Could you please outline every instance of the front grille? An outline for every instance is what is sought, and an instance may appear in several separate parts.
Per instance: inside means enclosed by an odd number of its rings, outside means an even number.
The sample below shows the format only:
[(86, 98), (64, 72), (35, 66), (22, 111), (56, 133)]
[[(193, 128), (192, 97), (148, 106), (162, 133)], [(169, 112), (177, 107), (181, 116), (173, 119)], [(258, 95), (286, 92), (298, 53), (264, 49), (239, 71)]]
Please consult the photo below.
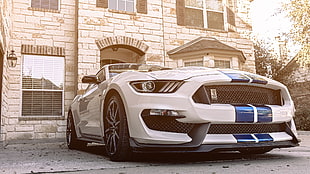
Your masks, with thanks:
[[(268, 124), (254, 123), (252, 124), (211, 124), (209, 130), (208, 129), (208, 134), (248, 134), (261, 133), (284, 132), (286, 128), (286, 127), (285, 123), (277, 124), (279, 123), (273, 124)], [(144, 122), (148, 128), (153, 130), (169, 132), (182, 133), (189, 133), (194, 126), (196, 124), (178, 122), (175, 118), (167, 116), (142, 116)]]
[(148, 128), (153, 130), (170, 132), (181, 133), (189, 133), (189, 131), (193, 128), (194, 124), (186, 123), (179, 122), (174, 118), (170, 116), (142, 116), (144, 122), (147, 126)]
[(284, 132), (286, 128), (285, 122), (281, 124), (211, 124), (210, 128), (209, 129), (208, 134), (246, 134), (263, 133), (282, 132)]
[(281, 99), (280, 90), (275, 90), (261, 87), (242, 85), (213, 85), (211, 86), (203, 86), (196, 91), (192, 98), (196, 103), (209, 104), (217, 103), (220, 104), (242, 104), (263, 105), (282, 105)]

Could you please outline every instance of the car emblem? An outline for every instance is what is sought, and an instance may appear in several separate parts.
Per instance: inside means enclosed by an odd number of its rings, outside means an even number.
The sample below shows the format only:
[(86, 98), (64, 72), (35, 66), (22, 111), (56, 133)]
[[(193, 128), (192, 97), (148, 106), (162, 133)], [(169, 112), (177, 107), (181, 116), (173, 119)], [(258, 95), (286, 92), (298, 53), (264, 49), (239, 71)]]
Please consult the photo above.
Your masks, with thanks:
[(211, 95), (211, 99), (213, 100), (217, 100), (217, 93), (216, 89), (210, 89)]

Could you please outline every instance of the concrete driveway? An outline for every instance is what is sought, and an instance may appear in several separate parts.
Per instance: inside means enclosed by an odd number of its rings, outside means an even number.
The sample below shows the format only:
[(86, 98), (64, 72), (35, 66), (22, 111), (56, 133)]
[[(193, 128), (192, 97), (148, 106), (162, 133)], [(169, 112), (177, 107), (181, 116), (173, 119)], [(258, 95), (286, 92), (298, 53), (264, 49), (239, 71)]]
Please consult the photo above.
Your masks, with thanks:
[(129, 162), (112, 162), (106, 157), (102, 146), (94, 145), (90, 145), (85, 151), (69, 150), (66, 146), (64, 142), (47, 142), (37, 141), (15, 144), (10, 144), (4, 147), (0, 148), (0, 173), (10, 174), (21, 173), (83, 173), (87, 174), (96, 173), (122, 174), (139, 173), (145, 173), (149, 174), (156, 173), (182, 174), (195, 173), (208, 173), (212, 174), (227, 173), (245, 173), (249, 174), (276, 173), (309, 173), (310, 169), (310, 132), (299, 132), (299, 137), (303, 140), (299, 147), (283, 149), (276, 149), (267, 154), (259, 155), (242, 155), (238, 153), (205, 154), (176, 154), (160, 155), (156, 154), (146, 155), (137, 155), (133, 161)]

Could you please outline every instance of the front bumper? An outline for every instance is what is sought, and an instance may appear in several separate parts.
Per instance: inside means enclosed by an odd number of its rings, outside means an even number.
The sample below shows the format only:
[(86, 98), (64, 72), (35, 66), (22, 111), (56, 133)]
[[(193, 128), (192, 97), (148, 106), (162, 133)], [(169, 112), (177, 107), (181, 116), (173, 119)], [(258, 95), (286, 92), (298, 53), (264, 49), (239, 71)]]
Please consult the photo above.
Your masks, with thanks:
[(131, 138), (130, 141), (130, 145), (133, 151), (136, 152), (164, 153), (187, 152), (203, 152), (226, 151), (240, 151), (253, 148), (254, 149), (260, 148), (264, 149), (269, 148), (283, 148), (299, 146), (300, 141), (292, 131), (290, 127), (289, 123), (286, 124), (285, 132), (257, 134), (207, 134), (211, 124), (206, 124), (196, 125), (188, 134), (192, 139), (192, 141), (187, 143), (181, 144), (150, 144), (140, 143)]
[[(202, 146), (205, 151), (212, 151), (216, 149), (244, 148), (250, 146), (257, 146), (262, 147), (266, 146), (279, 147), (290, 147), (298, 145), (297, 135), (293, 119), (294, 107), (290, 98), (285, 94), (283, 100), (285, 100), (284, 105), (258, 105), (260, 106), (246, 105), (212, 104), (196, 103), (192, 97), (195, 93), (205, 82), (194, 81), (183, 84), (175, 93), (153, 94), (155, 93), (139, 93), (135, 91), (128, 85), (121, 86), (121, 93), (127, 115), (128, 125), (131, 141), (132, 148), (138, 151), (138, 149), (167, 148), (173, 150), (174, 148), (179, 149), (187, 148), (199, 150)], [(185, 131), (173, 131), (167, 130), (162, 126), (158, 129), (151, 127), (142, 116), (144, 111), (151, 110), (170, 110), (178, 112), (183, 118), (176, 118), (175, 122), (192, 126)], [(225, 124), (230, 125), (242, 124), (246, 125), (277, 124), (286, 124), (284, 129), (274, 131), (271, 128), (271, 131), (239, 132), (213, 133), (208, 130), (213, 124), (217, 124), (221, 125)], [(159, 117), (159, 122), (163, 123), (166, 121)], [(165, 125), (170, 125), (170, 122)]]
[(183, 147), (177, 146), (171, 145), (173, 146), (152, 145), (147, 145), (138, 143), (135, 141), (131, 139), (130, 144), (133, 152), (138, 153), (173, 153), (194, 152), (210, 152), (231, 151), (239, 151), (258, 148), (283, 148), (294, 147), (298, 146), (298, 143), (295, 143), (291, 141), (271, 142), (255, 144), (203, 144), (198, 147)]

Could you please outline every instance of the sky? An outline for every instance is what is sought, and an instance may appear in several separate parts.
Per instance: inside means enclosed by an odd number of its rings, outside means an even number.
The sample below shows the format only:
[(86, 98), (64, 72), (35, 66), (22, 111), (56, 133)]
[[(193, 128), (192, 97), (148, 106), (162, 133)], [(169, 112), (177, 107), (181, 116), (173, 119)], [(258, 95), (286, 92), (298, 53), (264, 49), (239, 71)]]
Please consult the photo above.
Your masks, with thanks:
[(291, 24), (289, 20), (286, 16), (285, 12), (280, 12), (279, 10), (282, 6), (283, 1), (284, 2), (288, 0), (254, 0), (251, 5), (251, 12), (253, 31), (254, 35), (257, 35), (257, 37), (261, 37), (265, 38), (268, 37), (273, 38), (277, 36), (281, 33), (283, 32), (287, 32), (290, 30)]
[[(276, 37), (281, 35), (281, 33), (288, 33), (292, 26), (292, 24), (284, 11), (281, 12), (282, 4), (290, 0), (254, 0), (251, 4), (251, 9), (250, 13), (252, 20), (253, 38), (260, 40), (264, 40), (270, 43), (274, 43), (273, 44), (274, 49), (276, 52), (279, 47), (278, 43), (275, 38)], [(295, 45), (292, 42), (288, 42), (287, 45), (289, 52), (290, 59), (295, 56), (299, 48), (299, 47)]]

